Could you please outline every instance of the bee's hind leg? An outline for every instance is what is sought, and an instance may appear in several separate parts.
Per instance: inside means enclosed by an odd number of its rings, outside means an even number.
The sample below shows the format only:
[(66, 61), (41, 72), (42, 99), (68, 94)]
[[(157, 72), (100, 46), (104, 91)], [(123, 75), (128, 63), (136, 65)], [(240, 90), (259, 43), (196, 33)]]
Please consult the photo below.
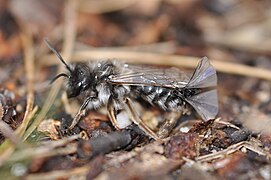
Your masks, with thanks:
[(120, 130), (120, 128), (118, 127), (115, 111), (116, 111), (113, 104), (113, 100), (114, 99), (110, 98), (107, 106), (108, 114), (110, 120), (113, 126), (114, 126), (116, 130)]
[(141, 119), (134, 108), (134, 106), (132, 102), (128, 97), (127, 99), (126, 97), (125, 102), (127, 106), (127, 111), (128, 109), (130, 113), (132, 117), (131, 116), (133, 123), (135, 123), (140, 128), (148, 135), (154, 139), (157, 140), (161, 140), (155, 133), (155, 132), (150, 129)]
[(162, 125), (160, 127), (157, 133), (157, 135), (158, 137), (163, 139), (164, 138), (168, 137), (171, 132), (176, 125), (178, 120), (180, 117), (182, 113), (181, 112), (177, 112), (173, 111), (174, 112), (170, 112), (166, 114), (166, 118)]
[(93, 97), (88, 97), (81, 106), (77, 113), (73, 119), (72, 123), (69, 128), (69, 129), (73, 129), (75, 126), (79, 121), (85, 114), (85, 110), (88, 104), (92, 98)]

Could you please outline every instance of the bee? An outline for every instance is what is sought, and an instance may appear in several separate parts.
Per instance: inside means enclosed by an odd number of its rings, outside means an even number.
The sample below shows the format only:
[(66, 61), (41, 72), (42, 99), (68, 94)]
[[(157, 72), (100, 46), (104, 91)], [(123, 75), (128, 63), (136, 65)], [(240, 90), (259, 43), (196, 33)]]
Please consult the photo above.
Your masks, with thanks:
[(46, 39), (45, 41), (47, 45), (57, 56), (60, 61), (65, 65), (67, 72), (59, 74), (51, 81), (53, 82), (61, 77), (67, 78), (67, 83), (66, 90), (68, 98), (78, 98), (84, 101), (69, 128), (72, 129), (84, 114), (84, 110), (97, 109), (103, 106), (107, 106), (108, 115), (111, 122), (116, 129), (120, 129), (117, 119), (118, 112), (126, 111), (130, 113), (132, 122), (136, 124), (148, 135), (156, 140), (165, 136), (165, 127), (173, 127), (178, 119), (175, 117), (167, 121), (157, 133), (150, 129), (141, 119), (133, 104), (133, 100), (140, 98), (148, 103), (161, 109), (166, 112), (171, 112), (179, 115), (187, 105), (195, 109), (202, 119), (206, 121), (210, 119), (214, 119), (218, 112), (218, 107), (217, 92), (216, 88), (217, 84), (217, 78), (216, 71), (209, 61), (207, 57), (203, 57), (191, 77), (185, 72), (177, 68), (167, 68), (167, 69), (127, 64), (116, 61), (102, 61), (86, 63), (67, 64), (60, 55)]

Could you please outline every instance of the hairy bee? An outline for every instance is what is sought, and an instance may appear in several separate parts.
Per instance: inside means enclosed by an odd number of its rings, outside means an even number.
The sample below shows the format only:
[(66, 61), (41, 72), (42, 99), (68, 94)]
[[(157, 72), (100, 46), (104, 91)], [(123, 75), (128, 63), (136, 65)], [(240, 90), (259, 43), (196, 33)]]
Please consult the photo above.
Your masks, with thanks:
[(217, 92), (216, 90), (217, 80), (216, 71), (209, 62), (207, 57), (202, 58), (199, 63), (192, 76), (176, 68), (170, 68), (166, 69), (142, 66), (124, 64), (116, 61), (105, 61), (86, 63), (80, 63), (68, 65), (62, 58), (60, 54), (46, 41), (48, 46), (58, 57), (65, 66), (68, 72), (57, 75), (52, 82), (61, 77), (67, 78), (67, 94), (69, 98), (77, 97), (84, 100), (84, 101), (70, 128), (73, 128), (80, 119), (82, 115), (82, 111), (86, 109), (96, 109), (102, 106), (107, 106), (109, 118), (114, 126), (119, 129), (116, 116), (119, 111), (128, 111), (132, 117), (132, 121), (138, 125), (142, 129), (150, 136), (155, 139), (160, 139), (140, 118), (134, 107), (131, 99), (140, 98), (154, 106), (158, 107), (165, 111), (172, 112), (181, 112), (187, 104), (193, 107), (202, 118), (204, 120), (214, 119), (218, 112)]

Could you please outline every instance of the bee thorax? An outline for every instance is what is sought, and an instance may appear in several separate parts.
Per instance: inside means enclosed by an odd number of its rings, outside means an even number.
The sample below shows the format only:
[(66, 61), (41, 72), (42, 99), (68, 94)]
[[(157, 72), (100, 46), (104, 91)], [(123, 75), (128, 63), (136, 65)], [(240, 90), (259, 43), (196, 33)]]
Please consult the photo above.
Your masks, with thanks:
[(99, 100), (104, 104), (108, 103), (108, 100), (111, 94), (110, 89), (104, 84), (101, 85), (97, 87), (98, 95)]

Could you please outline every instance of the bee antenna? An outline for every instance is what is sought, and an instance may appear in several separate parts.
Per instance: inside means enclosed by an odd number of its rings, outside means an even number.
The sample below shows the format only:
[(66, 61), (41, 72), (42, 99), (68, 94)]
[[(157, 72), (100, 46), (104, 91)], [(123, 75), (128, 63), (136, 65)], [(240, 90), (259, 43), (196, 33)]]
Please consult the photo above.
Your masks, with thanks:
[(59, 74), (52, 79), (50, 83), (51, 84), (59, 78), (61, 77), (65, 77), (69, 78), (70, 77), (66, 74), (64, 73), (60, 73), (62, 74)]
[(53, 51), (61, 62), (63, 63), (68, 70), (68, 71), (72, 72), (72, 71), (65, 61), (64, 60), (60, 54), (51, 44), (47, 38), (45, 38), (44, 41), (51, 51)]

